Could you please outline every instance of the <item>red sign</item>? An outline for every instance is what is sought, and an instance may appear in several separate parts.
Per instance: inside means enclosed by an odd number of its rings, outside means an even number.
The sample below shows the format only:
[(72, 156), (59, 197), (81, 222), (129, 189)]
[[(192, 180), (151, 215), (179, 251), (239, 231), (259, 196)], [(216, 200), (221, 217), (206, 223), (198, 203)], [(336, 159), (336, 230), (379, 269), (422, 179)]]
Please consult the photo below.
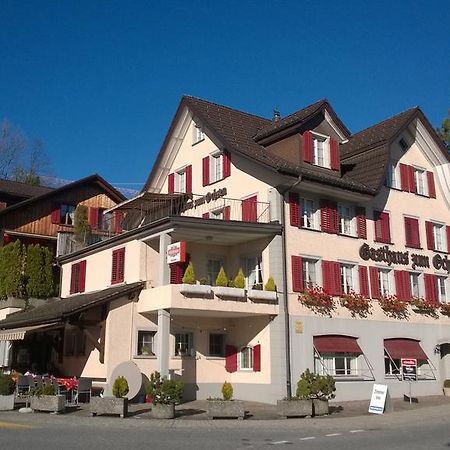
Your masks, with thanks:
[(410, 367), (413, 366), (417, 366), (417, 360), (415, 359), (410, 359), (402, 358), (401, 360), (401, 364), (402, 366), (406, 366)]
[(186, 261), (186, 248), (185, 241), (181, 241), (168, 245), (167, 248), (167, 262), (168, 264), (177, 263), (182, 263)]

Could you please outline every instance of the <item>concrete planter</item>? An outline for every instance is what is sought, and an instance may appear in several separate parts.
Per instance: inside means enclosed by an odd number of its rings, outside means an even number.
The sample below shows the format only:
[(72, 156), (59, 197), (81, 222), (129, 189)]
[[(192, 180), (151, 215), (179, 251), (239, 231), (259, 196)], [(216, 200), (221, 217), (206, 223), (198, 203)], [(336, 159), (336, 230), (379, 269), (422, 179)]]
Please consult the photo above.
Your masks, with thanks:
[(312, 416), (313, 412), (313, 404), (311, 400), (277, 400), (277, 414), (282, 418), (293, 417), (297, 417)]
[(206, 285), (194, 284), (195, 285), (187, 284), (181, 284), (180, 287), (180, 293), (186, 296), (191, 297), (202, 297), (211, 295), (212, 291), (212, 287), (210, 285)]
[(128, 413), (128, 398), (104, 397), (91, 397), (90, 402), (90, 408), (91, 416), (101, 415), (103, 414), (118, 415), (122, 418), (126, 417)]
[(156, 419), (173, 419), (175, 416), (175, 405), (173, 404), (153, 404), (152, 407), (151, 414), (152, 412), (152, 417)]
[(445, 387), (443, 388), (444, 394), (445, 396), (449, 396), (450, 398), (450, 388)]
[(329, 404), (328, 400), (313, 399), (313, 416), (317, 416), (330, 414), (329, 413)]
[(208, 402), (207, 413), (208, 419), (221, 418), (236, 418), (243, 421), (245, 414), (244, 405), (244, 401), (234, 400), (229, 401), (219, 400), (209, 400)]
[(247, 293), (247, 297), (252, 300), (261, 301), (268, 301), (272, 302), (277, 300), (277, 292), (272, 291), (268, 291), (253, 289), (249, 289)]
[(66, 397), (63, 395), (43, 395), (39, 396), (30, 396), (30, 408), (34, 411), (45, 411), (58, 413), (65, 410)]
[(215, 286), (211, 289), (213, 289), (214, 293), (217, 297), (226, 298), (245, 298), (245, 289), (230, 287)]
[(9, 395), (0, 395), (0, 411), (13, 410), (14, 408), (14, 402), (15, 396), (16, 395), (13, 394)]

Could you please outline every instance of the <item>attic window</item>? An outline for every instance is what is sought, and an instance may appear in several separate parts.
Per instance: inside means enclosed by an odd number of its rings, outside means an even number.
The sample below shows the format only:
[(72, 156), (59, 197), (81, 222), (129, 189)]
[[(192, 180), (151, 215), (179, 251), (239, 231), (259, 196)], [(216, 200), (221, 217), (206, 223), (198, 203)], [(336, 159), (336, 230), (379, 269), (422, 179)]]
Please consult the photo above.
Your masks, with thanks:
[(205, 139), (205, 135), (203, 129), (200, 125), (196, 124), (194, 124), (193, 131), (193, 145), (204, 140)]
[(400, 148), (401, 146), (402, 151), (406, 151), (408, 149), (408, 145), (405, 139), (403, 138), (401, 138), (399, 142)]
[(323, 167), (329, 167), (330, 163), (329, 162), (329, 140), (324, 136), (316, 134), (312, 134), (313, 144), (313, 152), (314, 164)]

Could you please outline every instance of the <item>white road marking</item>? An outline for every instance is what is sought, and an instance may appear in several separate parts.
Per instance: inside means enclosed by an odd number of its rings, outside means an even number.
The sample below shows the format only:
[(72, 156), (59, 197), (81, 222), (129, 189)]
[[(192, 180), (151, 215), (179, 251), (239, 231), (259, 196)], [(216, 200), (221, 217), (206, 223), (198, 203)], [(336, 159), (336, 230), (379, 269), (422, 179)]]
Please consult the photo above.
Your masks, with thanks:
[(348, 432), (353, 433), (358, 433), (366, 431), (362, 429), (358, 429), (356, 430), (351, 430)]
[(342, 435), (342, 433), (333, 433), (329, 434), (324, 435), (327, 437), (331, 437), (338, 436)]
[(300, 438), (298, 439), (304, 441), (308, 440), (311, 440), (317, 438), (314, 436), (310, 436), (308, 437)]
[(272, 445), (275, 445), (288, 444), (292, 442), (288, 441), (282, 440), (284, 441), (276, 441), (272, 442)]

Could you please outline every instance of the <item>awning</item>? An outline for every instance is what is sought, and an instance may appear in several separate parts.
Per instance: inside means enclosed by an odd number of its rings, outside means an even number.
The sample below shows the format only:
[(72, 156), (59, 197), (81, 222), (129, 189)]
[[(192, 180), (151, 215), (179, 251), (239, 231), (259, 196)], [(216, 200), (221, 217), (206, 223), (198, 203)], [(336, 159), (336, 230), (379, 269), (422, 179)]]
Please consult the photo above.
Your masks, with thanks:
[(384, 339), (384, 347), (389, 356), (393, 359), (410, 358), (421, 360), (428, 360), (427, 356), (421, 347), (419, 341), (411, 339), (396, 338), (394, 339)]
[(320, 353), (344, 353), (363, 354), (363, 353), (357, 342), (357, 338), (353, 337), (346, 336), (340, 335), (324, 335), (320, 336), (313, 336), (313, 343), (316, 350)]
[[(43, 331), (50, 328), (55, 328), (55, 324), (43, 324), (39, 325), (30, 326), (6, 330), (0, 330), (0, 341), (4, 341), (23, 340), (25, 336), (28, 332), (31, 332), (39, 329)], [(62, 325), (57, 325), (60, 326)]]

